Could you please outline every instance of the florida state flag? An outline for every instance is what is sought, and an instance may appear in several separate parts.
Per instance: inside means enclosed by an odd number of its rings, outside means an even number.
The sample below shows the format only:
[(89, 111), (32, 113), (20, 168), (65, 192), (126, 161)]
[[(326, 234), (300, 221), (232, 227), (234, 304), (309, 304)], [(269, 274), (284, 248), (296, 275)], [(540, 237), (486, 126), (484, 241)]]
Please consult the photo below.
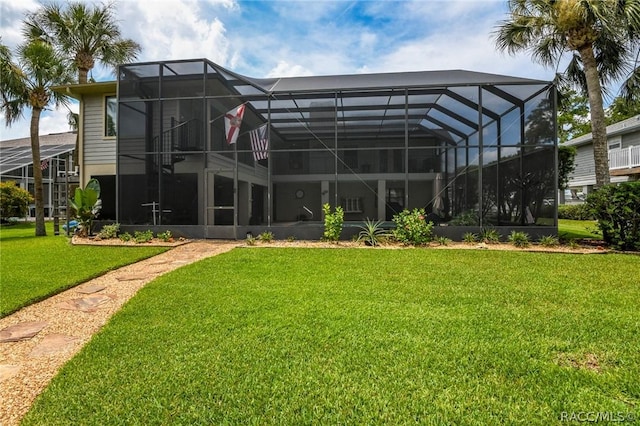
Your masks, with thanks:
[(226, 138), (227, 144), (235, 144), (237, 140), (239, 132), (245, 109), (245, 104), (243, 104), (225, 114), (225, 126)]

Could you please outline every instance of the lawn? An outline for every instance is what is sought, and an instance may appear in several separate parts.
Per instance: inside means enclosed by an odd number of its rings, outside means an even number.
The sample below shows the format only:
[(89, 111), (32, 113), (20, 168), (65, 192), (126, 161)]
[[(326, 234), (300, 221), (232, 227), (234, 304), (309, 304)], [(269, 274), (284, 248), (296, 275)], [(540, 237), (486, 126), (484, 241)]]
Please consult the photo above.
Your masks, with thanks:
[(462, 250), (400, 250), (244, 248), (189, 265), (161, 277), (144, 287), (73, 360), (66, 365), (36, 402), (24, 420), (24, 425), (111, 424), (443, 424), (556, 424), (563, 413), (584, 412), (640, 413), (640, 288), (637, 282), (637, 255), (588, 255)]
[(22, 223), (12, 226), (0, 227), (0, 317), (3, 317), (25, 306), (48, 297), (114, 269), (163, 252), (167, 248), (151, 247), (112, 247), (74, 246), (70, 244), (65, 236), (54, 236), (52, 224), (47, 224), (48, 237), (34, 237), (34, 223)]
[(578, 220), (558, 219), (558, 233), (560, 238), (564, 240), (579, 239), (601, 239), (602, 235), (597, 226), (597, 221), (585, 220)]

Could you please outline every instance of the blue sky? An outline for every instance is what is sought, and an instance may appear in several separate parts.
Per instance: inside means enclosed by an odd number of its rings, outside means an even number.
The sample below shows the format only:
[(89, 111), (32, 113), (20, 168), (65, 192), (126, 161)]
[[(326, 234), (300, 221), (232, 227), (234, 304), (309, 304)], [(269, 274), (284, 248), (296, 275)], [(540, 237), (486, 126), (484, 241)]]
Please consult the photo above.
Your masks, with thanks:
[[(372, 0), (321, 0), (311, 1), (289, 0), (258, 1), (232, 0), (120, 0), (115, 6), (123, 35), (140, 43), (143, 49), (139, 61), (199, 58), (207, 58), (229, 69), (251, 77), (272, 77), (452, 69), (461, 69), (547, 80), (553, 79), (555, 71), (533, 63), (526, 53), (513, 57), (495, 51), (491, 34), (498, 22), (506, 17), (506, 0), (418, 0), (412, 1)], [(0, 32), (3, 42), (13, 48), (21, 42), (20, 27), (25, 13), (37, 9), (39, 2), (32, 0), (0, 0)], [(41, 122), (41, 134), (67, 131), (66, 110), (45, 112)], [(0, 118), (0, 139), (4, 140), (29, 136), (28, 111), (23, 120), (7, 128)], [(109, 70), (98, 68), (93, 71), (94, 79), (101, 81), (114, 79)]]

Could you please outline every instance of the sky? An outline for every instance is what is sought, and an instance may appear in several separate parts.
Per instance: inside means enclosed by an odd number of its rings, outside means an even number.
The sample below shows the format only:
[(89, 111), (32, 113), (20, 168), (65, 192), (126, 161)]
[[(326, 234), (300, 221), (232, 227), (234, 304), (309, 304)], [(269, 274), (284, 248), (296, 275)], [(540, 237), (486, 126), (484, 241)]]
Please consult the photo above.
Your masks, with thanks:
[[(507, 18), (507, 0), (306, 0), (121, 0), (113, 4), (123, 37), (135, 40), (143, 47), (137, 62), (180, 59), (206, 58), (235, 72), (254, 78), (459, 69), (552, 81), (556, 71), (534, 63), (526, 53), (513, 56), (496, 51), (492, 34), (499, 22)], [(0, 33), (3, 43), (13, 49), (22, 42), (21, 29), (25, 14), (38, 8), (40, 2), (33, 0), (0, 0)], [(68, 131), (67, 109), (44, 111), (40, 124), (40, 134)], [(29, 137), (30, 111), (25, 111), (24, 118), (7, 128), (4, 118), (0, 118), (0, 140)], [(113, 71), (97, 66), (91, 76), (97, 81), (114, 80)], [(77, 113), (78, 104), (71, 107)]]

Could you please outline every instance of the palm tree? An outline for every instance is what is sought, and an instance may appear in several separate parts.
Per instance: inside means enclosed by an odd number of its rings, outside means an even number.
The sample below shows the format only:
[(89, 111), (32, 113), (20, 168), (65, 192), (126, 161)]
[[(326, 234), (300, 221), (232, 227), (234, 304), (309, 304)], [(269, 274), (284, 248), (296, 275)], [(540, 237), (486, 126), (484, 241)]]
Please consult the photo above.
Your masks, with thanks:
[(597, 188), (610, 182), (607, 147), (605, 115), (603, 105), (603, 88), (614, 82), (626, 79), (623, 89), (628, 96), (637, 96), (638, 80), (638, 54), (640, 46), (640, 0), (509, 0), (510, 17), (499, 24), (495, 34), (498, 49), (514, 54), (523, 51), (529, 51), (534, 61), (553, 68), (566, 53), (572, 53), (572, 59), (564, 76), (580, 87), (588, 96), (590, 109)]
[(137, 43), (129, 39), (123, 39), (115, 17), (112, 12), (115, 8), (113, 3), (92, 6), (81, 2), (73, 2), (62, 5), (53, 3), (44, 5), (37, 11), (26, 16), (23, 33), (27, 39), (38, 39), (46, 41), (55, 46), (63, 55), (71, 60), (78, 71), (78, 84), (87, 83), (88, 73), (94, 68), (96, 61), (115, 68), (119, 64), (129, 62), (136, 58), (141, 49)]
[(72, 81), (72, 74), (62, 59), (49, 44), (39, 41), (31, 41), (18, 47), (17, 51), (18, 63), (13, 62), (10, 49), (2, 44), (0, 39), (0, 92), (1, 100), (0, 109), (4, 115), (8, 127), (20, 118), (26, 108), (31, 108), (30, 132), (34, 181), (34, 194), (36, 213), (36, 236), (45, 236), (43, 188), (43, 179), (40, 164), (39, 125), (42, 111), (53, 102), (57, 105), (66, 104), (67, 98), (51, 90), (52, 86), (67, 84)]

